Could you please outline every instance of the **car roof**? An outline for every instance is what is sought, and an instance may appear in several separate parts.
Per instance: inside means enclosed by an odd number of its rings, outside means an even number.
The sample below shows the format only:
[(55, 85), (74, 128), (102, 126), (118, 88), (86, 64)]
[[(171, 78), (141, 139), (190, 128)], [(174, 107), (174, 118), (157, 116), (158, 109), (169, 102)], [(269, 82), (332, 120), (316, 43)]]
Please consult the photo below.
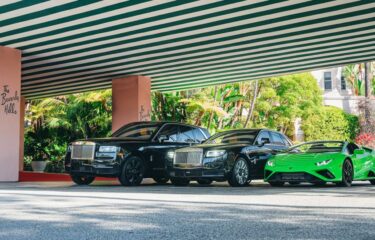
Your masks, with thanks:
[(138, 122), (134, 122), (127, 124), (125, 124), (122, 128), (125, 126), (141, 124), (153, 124), (161, 126), (161, 125), (170, 124), (175, 124), (197, 128), (205, 129), (205, 128), (198, 126), (193, 125), (185, 123), (178, 122), (174, 121), (136, 121)]

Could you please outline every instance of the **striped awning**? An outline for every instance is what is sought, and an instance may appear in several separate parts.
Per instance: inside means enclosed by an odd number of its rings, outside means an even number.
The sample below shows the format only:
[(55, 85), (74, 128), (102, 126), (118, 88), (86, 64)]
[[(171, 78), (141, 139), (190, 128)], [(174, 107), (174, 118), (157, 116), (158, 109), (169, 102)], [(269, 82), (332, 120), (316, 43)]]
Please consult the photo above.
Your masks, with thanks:
[(0, 0), (0, 45), (21, 49), (23, 53), (22, 64), (22, 94), (29, 98), (37, 98), (111, 87), (111, 79), (127, 75), (144, 75), (152, 77), (152, 89), (162, 91), (181, 90), (225, 83), (241, 81), (366, 61), (375, 59), (375, 0), (339, 0), (335, 1), (317, 0), (266, 1), (262, 0), (232, 1), (204, 0), (200, 1), (182, 0), (177, 1), (167, 0), (144, 1), (140, 0), (127, 1), (111, 0), (58, 0), (53, 1), (37, 0)]

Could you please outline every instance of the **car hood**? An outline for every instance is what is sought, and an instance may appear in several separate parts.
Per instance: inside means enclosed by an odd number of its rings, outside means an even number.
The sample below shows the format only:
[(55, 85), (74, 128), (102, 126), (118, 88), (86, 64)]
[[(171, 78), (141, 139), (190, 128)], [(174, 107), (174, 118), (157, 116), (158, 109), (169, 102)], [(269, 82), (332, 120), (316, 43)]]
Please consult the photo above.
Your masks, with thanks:
[(297, 166), (304, 165), (307, 163), (315, 163), (319, 162), (336, 158), (342, 154), (340, 153), (295, 153), (291, 154), (286, 153), (282, 154), (279, 154), (275, 156), (274, 156), (273, 160), (274, 160), (276, 165), (279, 166), (283, 166), (290, 165)]

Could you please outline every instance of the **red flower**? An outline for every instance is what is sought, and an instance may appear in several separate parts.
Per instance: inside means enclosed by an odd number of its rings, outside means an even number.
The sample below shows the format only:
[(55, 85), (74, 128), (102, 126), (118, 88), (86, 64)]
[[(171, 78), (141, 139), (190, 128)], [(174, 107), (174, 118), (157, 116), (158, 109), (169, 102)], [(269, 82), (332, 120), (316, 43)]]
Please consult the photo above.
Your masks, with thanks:
[(363, 134), (359, 134), (356, 138), (355, 141), (357, 144), (373, 148), (375, 148), (375, 134), (367, 133), (361, 133)]

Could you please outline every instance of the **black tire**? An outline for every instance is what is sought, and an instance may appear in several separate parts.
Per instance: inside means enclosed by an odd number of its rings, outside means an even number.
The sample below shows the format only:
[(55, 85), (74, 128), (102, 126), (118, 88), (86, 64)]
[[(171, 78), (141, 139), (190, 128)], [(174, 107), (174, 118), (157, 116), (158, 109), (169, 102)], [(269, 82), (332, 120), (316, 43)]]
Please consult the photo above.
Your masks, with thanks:
[(375, 179), (373, 180), (369, 180), (372, 185), (375, 185)]
[(234, 164), (230, 178), (228, 179), (228, 183), (233, 187), (243, 187), (248, 185), (250, 181), (250, 171), (249, 166), (246, 160), (242, 158), (238, 158)]
[(269, 182), (269, 184), (273, 187), (280, 187), (284, 186), (285, 182), (273, 181)]
[(209, 179), (199, 179), (197, 180), (198, 184), (203, 185), (210, 185), (213, 181)]
[(72, 181), (78, 185), (88, 185), (92, 183), (95, 179), (95, 177), (91, 176), (83, 176), (75, 175), (71, 175), (71, 177)]
[(337, 186), (344, 187), (350, 187), (352, 184), (354, 172), (353, 170), (353, 166), (350, 160), (346, 159), (343, 164), (342, 171), (342, 181), (337, 183), (336, 182)]
[(154, 177), (153, 179), (156, 183), (161, 184), (166, 184), (169, 180), (169, 178), (161, 177)]
[(185, 186), (189, 185), (190, 181), (189, 179), (181, 178), (171, 178), (171, 181), (173, 185), (178, 186)]
[(300, 182), (288, 182), (290, 185), (295, 186), (299, 185), (302, 183)]
[(120, 183), (124, 186), (136, 186), (140, 185), (143, 179), (145, 168), (145, 167), (144, 163), (142, 159), (137, 157), (129, 157), (123, 165), (119, 179)]

